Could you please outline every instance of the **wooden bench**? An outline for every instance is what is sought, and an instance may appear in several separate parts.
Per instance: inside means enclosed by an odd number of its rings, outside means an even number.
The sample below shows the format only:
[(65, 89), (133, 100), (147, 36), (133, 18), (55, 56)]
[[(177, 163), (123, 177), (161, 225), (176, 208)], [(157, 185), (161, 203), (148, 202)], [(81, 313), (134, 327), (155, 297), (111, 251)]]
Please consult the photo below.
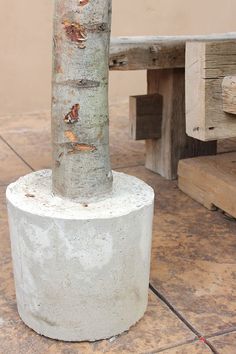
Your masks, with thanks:
[(131, 134), (134, 139), (146, 139), (146, 167), (168, 179), (175, 179), (177, 176), (177, 169), (179, 160), (185, 158), (204, 155), (212, 155), (217, 153), (217, 135), (210, 141), (201, 141), (198, 136), (192, 135), (190, 138), (186, 133), (185, 86), (185, 76), (186, 42), (202, 43), (212, 41), (216, 42), (234, 40), (236, 39), (236, 33), (229, 33), (227, 34), (221, 34), (205, 36), (143, 37), (127, 37), (113, 38), (111, 42), (110, 57), (110, 70), (147, 70), (147, 87), (148, 95), (137, 96), (130, 98), (130, 104)]

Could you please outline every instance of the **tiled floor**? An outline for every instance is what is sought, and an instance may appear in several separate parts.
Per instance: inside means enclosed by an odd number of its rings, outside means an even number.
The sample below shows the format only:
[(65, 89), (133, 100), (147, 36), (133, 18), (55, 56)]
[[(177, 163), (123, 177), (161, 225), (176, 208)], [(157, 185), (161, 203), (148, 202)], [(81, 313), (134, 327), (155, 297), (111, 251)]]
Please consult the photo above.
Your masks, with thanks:
[[(216, 353), (221, 354), (236, 354), (236, 222), (225, 218), (220, 212), (210, 212), (189, 198), (178, 190), (176, 182), (167, 181), (144, 168), (144, 142), (133, 142), (128, 139), (127, 105), (112, 105), (111, 110), (111, 156), (113, 168), (141, 178), (154, 187), (156, 192), (156, 209), (155, 213), (151, 281), (149, 306), (145, 317), (127, 333), (107, 341), (92, 343), (66, 343), (54, 341), (37, 335), (23, 324), (17, 314), (12, 273), (10, 249), (4, 193), (6, 185), (20, 176), (34, 170), (50, 167), (50, 121), (47, 113), (0, 118), (0, 269), (0, 354), (47, 354), (129, 353), (198, 354)], [(231, 140), (220, 145), (220, 151), (229, 151), (236, 150), (236, 142)]]

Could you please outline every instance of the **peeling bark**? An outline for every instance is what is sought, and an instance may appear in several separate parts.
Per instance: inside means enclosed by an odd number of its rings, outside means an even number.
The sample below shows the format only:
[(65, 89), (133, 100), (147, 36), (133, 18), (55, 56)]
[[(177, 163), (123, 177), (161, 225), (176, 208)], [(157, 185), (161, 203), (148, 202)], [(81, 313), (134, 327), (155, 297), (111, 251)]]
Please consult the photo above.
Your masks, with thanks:
[(112, 188), (112, 175), (109, 156), (108, 73), (111, 15), (111, 0), (55, 0), (54, 32), (52, 114), (53, 164), (53, 192), (64, 197), (75, 199), (82, 203), (106, 198)]
[(72, 123), (78, 122), (79, 118), (79, 112), (80, 106), (79, 104), (75, 104), (71, 109), (71, 111), (66, 115), (64, 119), (65, 123), (70, 124), (74, 124)]

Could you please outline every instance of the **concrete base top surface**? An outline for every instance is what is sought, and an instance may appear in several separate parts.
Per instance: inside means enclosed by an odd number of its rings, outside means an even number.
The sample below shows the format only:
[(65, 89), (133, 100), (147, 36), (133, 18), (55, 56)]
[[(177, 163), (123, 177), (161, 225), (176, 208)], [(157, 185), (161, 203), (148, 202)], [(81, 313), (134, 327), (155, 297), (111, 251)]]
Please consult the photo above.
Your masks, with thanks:
[(75, 200), (68, 199), (57, 196), (52, 193), (52, 177), (51, 170), (44, 170), (32, 173), (20, 178), (15, 182), (9, 185), (6, 193), (7, 199), (13, 206), (26, 212), (41, 216), (45, 216), (54, 218), (73, 219), (85, 219), (108, 218), (119, 217), (130, 213), (136, 211), (153, 203), (154, 195), (153, 189), (144, 182), (135, 177), (127, 175), (123, 173), (113, 172), (114, 181), (112, 194), (107, 196), (104, 200), (87, 204), (83, 204), (79, 203)]

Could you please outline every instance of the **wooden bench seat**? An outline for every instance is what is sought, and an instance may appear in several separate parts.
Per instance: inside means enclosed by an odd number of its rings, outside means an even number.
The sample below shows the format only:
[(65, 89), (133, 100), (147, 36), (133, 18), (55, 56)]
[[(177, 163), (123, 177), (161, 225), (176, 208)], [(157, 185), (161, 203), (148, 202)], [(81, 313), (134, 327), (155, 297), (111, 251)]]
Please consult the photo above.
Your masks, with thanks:
[[(186, 131), (185, 86), (185, 65), (186, 43), (194, 41), (199, 42), (236, 40), (236, 32), (232, 33), (208, 35), (202, 36), (168, 36), (124, 37), (112, 38), (110, 52), (110, 70), (147, 70), (147, 96), (137, 96), (133, 97), (131, 107), (135, 107), (135, 114), (131, 108), (131, 129), (133, 137), (142, 136), (146, 141), (146, 167), (168, 179), (175, 179), (177, 176), (177, 169), (179, 160), (185, 158), (206, 155), (214, 155), (217, 151), (217, 141), (213, 139), (212, 141), (202, 141), (198, 140), (194, 137), (187, 136)], [(148, 107), (153, 101), (153, 94), (157, 94), (157, 100), (162, 104), (161, 110), (157, 108), (156, 121), (155, 123), (155, 117)], [(142, 124), (144, 117), (151, 120), (145, 123), (145, 129), (148, 133), (146, 138), (139, 132), (133, 132), (134, 127), (142, 128)], [(153, 124), (158, 125), (158, 131), (154, 128)], [(136, 118), (137, 124), (133, 122)], [(150, 135), (153, 130), (153, 137)]]
[(185, 68), (185, 46), (187, 41), (195, 41), (199, 42), (206, 41), (218, 41), (236, 39), (236, 32), (231, 33), (206, 35), (190, 36), (192, 35), (184, 36), (149, 36), (127, 37), (114, 37), (111, 39), (110, 56), (110, 70), (141, 70), (162, 69)]

